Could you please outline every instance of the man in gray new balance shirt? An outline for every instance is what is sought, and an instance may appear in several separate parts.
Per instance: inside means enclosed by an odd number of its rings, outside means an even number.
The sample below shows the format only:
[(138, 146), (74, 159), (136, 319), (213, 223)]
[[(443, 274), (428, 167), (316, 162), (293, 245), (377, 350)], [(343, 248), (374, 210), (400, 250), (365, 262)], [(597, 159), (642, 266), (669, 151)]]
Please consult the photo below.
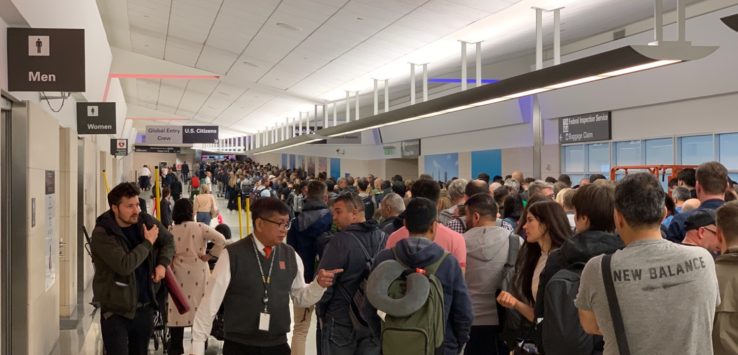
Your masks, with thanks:
[[(648, 173), (630, 174), (620, 182), (615, 191), (615, 217), (616, 229), (626, 245), (624, 249), (614, 253), (612, 257), (612, 276), (623, 320), (627, 341), (631, 354), (713, 354), (711, 335), (716, 306), (720, 303), (714, 260), (704, 248), (680, 245), (661, 238), (660, 223), (665, 213), (664, 202), (664, 193), (658, 180)], [(605, 342), (605, 355), (616, 355), (620, 353), (604, 286), (601, 268), (602, 255), (591, 259), (582, 272), (578, 296), (575, 301), (583, 329), (590, 334), (603, 334)]]

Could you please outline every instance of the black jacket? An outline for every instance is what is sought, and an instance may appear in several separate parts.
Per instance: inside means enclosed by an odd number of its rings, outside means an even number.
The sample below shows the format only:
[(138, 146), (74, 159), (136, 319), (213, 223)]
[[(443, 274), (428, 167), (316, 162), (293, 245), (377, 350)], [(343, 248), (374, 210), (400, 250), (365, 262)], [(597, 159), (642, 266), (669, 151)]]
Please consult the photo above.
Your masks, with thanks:
[[(96, 225), (93, 230), (90, 244), (92, 257), (95, 268), (93, 280), (93, 303), (99, 303), (103, 312), (111, 312), (133, 320), (135, 315), (138, 298), (138, 290), (135, 270), (144, 262), (149, 262), (149, 270), (154, 270), (157, 265), (169, 266), (175, 253), (175, 248), (172, 234), (157, 220), (148, 214), (140, 213), (137, 225), (143, 234), (144, 225), (157, 225), (159, 229), (159, 236), (153, 246), (145, 240), (132, 249), (128, 247), (123, 232), (116, 222), (112, 211), (108, 210), (97, 218)], [(150, 295), (156, 295), (160, 284), (151, 283)]]
[[(574, 299), (570, 299), (572, 308), (562, 307), (548, 308), (554, 310), (552, 315), (545, 311), (546, 289), (550, 281), (557, 272), (566, 269), (579, 273), (590, 259), (601, 254), (611, 254), (624, 247), (624, 243), (617, 235), (601, 231), (589, 230), (578, 234), (563, 243), (560, 248), (551, 252), (541, 276), (534, 309), (535, 319), (543, 319), (542, 323), (538, 326), (538, 330), (543, 332), (539, 338), (542, 342), (542, 346), (545, 353), (555, 355), (577, 353), (583, 352), (583, 349), (602, 349), (601, 337), (588, 336), (577, 326), (578, 322), (571, 328), (571, 322), (579, 319), (573, 306)], [(558, 299), (562, 302), (569, 302), (561, 298), (570, 293), (560, 287), (565, 287), (562, 283), (551, 284), (554, 289), (549, 288), (551, 299)], [(562, 323), (565, 327), (561, 327)]]
[(354, 294), (363, 278), (367, 263), (366, 257), (357, 241), (363, 244), (369, 254), (374, 255), (384, 249), (387, 237), (385, 233), (379, 229), (378, 225), (374, 220), (362, 223), (356, 223), (335, 234), (328, 243), (319, 264), (319, 269), (335, 269), (340, 268), (345, 270), (336, 276), (334, 285), (327, 290), (319, 303), (321, 317), (329, 317), (345, 325), (351, 325), (349, 314), (350, 299)]
[(539, 286), (536, 297), (535, 312), (536, 318), (543, 317), (545, 287), (549, 280), (561, 269), (572, 269), (581, 270), (592, 257), (604, 254), (611, 254), (620, 249), (624, 248), (624, 243), (617, 235), (602, 231), (587, 230), (578, 234), (566, 241), (557, 249), (552, 251), (540, 276)]
[(315, 262), (317, 254), (316, 241), (318, 237), (331, 230), (332, 220), (332, 215), (327, 207), (322, 201), (306, 200), (303, 206), (303, 210), (294, 221), (287, 236), (287, 243), (293, 247), (303, 261), (304, 267), (304, 276), (307, 283), (311, 282), (315, 274)]
[(390, 235), (399, 229), (404, 226), (404, 219), (398, 216), (390, 217), (386, 219), (381, 222), (379, 227), (389, 236)]

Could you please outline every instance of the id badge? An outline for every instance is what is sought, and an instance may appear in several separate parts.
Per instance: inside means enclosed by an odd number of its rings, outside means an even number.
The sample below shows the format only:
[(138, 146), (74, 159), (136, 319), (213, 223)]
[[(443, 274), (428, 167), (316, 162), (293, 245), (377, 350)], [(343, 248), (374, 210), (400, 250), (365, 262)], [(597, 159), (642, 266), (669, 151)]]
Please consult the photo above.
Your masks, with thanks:
[(259, 324), (259, 330), (262, 331), (269, 331), (270, 318), (270, 314), (268, 313), (260, 313)]

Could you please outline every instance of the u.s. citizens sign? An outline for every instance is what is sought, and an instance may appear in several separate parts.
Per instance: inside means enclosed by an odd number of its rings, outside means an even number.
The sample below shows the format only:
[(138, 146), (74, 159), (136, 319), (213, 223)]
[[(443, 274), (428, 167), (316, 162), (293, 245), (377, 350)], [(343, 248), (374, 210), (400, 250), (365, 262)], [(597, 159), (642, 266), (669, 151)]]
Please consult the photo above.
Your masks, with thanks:
[(183, 126), (183, 132), (182, 139), (183, 143), (187, 144), (192, 143), (217, 143), (219, 134), (219, 126)]

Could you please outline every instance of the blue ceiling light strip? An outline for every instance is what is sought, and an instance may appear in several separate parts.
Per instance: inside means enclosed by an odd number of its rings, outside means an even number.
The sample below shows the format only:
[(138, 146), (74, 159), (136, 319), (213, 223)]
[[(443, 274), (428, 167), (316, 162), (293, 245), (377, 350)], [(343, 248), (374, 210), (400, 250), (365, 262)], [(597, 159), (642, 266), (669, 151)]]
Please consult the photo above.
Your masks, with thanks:
[[(430, 78), (427, 80), (431, 83), (461, 83), (461, 79), (459, 78)], [(489, 84), (498, 82), (500, 80), (494, 79), (482, 79), (482, 83), (485, 84)], [(467, 83), (471, 84), (475, 84), (476, 83), (476, 79), (467, 79)]]

